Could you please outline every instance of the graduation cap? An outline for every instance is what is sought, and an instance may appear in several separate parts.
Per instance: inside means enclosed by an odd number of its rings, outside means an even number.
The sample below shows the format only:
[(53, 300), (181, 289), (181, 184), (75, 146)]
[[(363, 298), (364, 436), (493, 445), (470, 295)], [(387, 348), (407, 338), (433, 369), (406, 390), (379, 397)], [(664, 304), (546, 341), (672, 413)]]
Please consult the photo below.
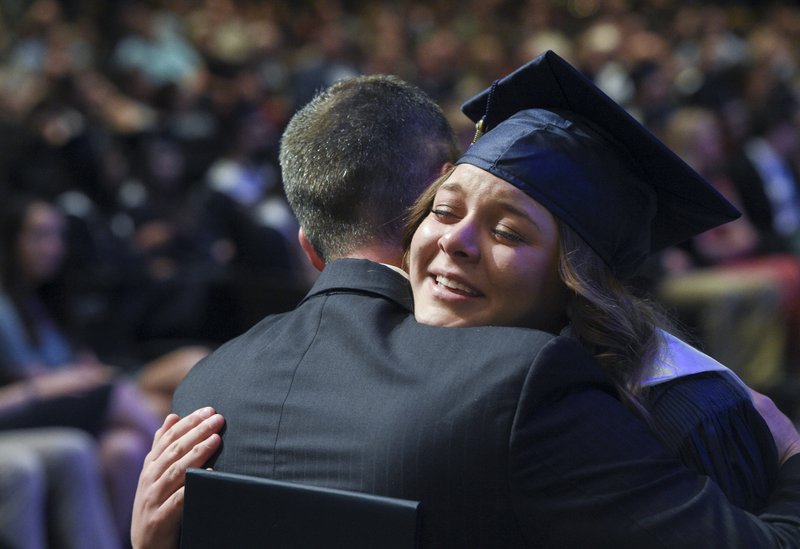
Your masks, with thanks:
[(552, 51), (547, 51), (466, 102), (461, 110), (479, 125), (476, 139), (457, 163), (477, 166), (512, 184), (536, 200), (580, 235), (620, 278), (630, 277), (648, 255), (738, 217), (740, 213), (706, 181), (651, 133), (578, 71)]

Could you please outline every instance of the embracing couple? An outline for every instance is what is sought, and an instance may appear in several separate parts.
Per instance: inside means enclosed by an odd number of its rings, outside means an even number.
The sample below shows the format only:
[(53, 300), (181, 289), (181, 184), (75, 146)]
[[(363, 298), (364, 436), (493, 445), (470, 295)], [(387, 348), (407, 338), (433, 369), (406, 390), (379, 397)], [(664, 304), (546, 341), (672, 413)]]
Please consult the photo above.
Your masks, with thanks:
[(322, 275), (295, 311), (265, 319), (197, 364), (175, 393), (172, 413), (158, 432), (140, 478), (131, 536), (135, 549), (177, 547), (185, 468), (192, 466), (417, 500), (423, 503), (422, 547), (797, 547), (800, 532), (800, 435), (767, 398), (749, 392), (731, 372), (675, 337), (654, 306), (633, 294), (624, 283), (648, 255), (736, 217), (739, 213), (691, 169), (576, 70), (550, 51), (499, 81), (464, 105), (464, 112), (479, 124), (475, 142), (456, 160), (453, 133), (440, 109), (416, 88), (390, 76), (368, 76), (335, 83), (295, 115), (283, 135), (280, 158), (286, 194), (300, 224), (299, 243)]

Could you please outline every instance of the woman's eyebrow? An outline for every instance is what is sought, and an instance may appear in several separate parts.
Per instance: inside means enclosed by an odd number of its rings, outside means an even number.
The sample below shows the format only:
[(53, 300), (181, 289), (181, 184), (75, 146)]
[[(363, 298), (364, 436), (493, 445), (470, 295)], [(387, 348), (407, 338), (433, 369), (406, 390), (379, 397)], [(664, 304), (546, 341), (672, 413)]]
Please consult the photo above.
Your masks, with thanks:
[(453, 192), (462, 191), (463, 187), (459, 183), (455, 182), (445, 182), (440, 186), (439, 191), (449, 191)]
[(499, 202), (503, 209), (514, 215), (522, 218), (530, 223), (535, 226), (537, 230), (541, 232), (541, 228), (537, 222), (533, 219), (529, 213), (512, 202), (503, 200)]

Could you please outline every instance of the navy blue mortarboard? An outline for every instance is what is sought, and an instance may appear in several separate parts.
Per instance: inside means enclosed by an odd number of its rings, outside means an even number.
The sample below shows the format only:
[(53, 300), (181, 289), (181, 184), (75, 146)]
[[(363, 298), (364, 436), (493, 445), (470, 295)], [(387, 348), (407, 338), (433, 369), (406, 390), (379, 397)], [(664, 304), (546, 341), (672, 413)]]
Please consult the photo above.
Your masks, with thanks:
[(512, 184), (539, 202), (579, 234), (620, 278), (631, 276), (647, 255), (739, 217), (740, 213), (706, 181), (651, 133), (584, 76), (552, 51), (548, 51), (495, 83), (462, 106), (463, 112), (478, 124), (482, 133), (457, 162), (475, 165)]

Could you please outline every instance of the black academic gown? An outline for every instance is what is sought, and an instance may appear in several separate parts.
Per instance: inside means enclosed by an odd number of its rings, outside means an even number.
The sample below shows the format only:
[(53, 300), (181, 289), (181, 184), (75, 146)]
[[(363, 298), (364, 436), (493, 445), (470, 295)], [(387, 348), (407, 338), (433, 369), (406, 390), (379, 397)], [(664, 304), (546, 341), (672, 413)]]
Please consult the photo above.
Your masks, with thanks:
[(646, 402), (650, 415), (650, 425), (665, 445), (680, 461), (691, 469), (711, 477), (720, 487), (732, 503), (747, 510), (758, 511), (767, 503), (778, 471), (778, 456), (770, 430), (751, 402), (743, 387), (727, 374), (710, 371), (682, 377), (652, 387), (646, 394)]
[(409, 286), (402, 276), (383, 266), (363, 260), (338, 260), (328, 265), (304, 301), (291, 313), (269, 317), (198, 364), (176, 391), (173, 410), (182, 415), (208, 404), (227, 417), (222, 449), (211, 465), (220, 470), (422, 501), (422, 546), (427, 548), (604, 547), (797, 547), (800, 542), (800, 456), (791, 460), (780, 470), (779, 489), (760, 518), (731, 506), (713, 483), (684, 468), (664, 450), (647, 428), (620, 404), (600, 367), (575, 340), (529, 330), (492, 327), (455, 329), (418, 325), (412, 317)]

